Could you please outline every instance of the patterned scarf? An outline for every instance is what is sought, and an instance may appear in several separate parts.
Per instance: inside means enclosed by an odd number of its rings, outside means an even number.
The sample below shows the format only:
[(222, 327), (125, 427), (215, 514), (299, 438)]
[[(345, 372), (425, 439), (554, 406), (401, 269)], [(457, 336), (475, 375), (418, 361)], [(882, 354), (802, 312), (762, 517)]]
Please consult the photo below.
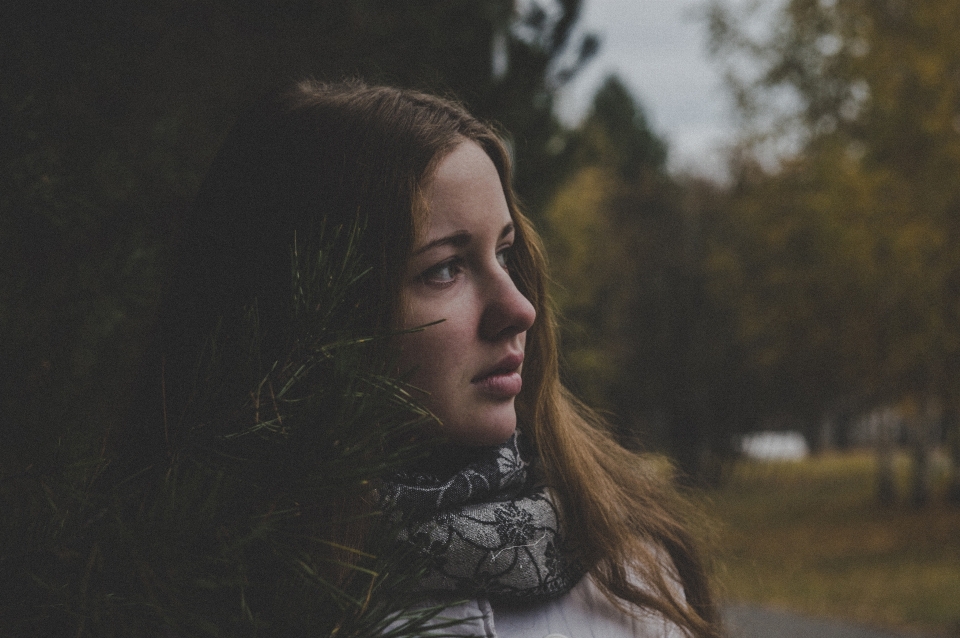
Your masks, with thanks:
[(569, 591), (585, 573), (582, 567), (571, 559), (561, 534), (558, 512), (547, 489), (536, 484), (528, 462), (523, 459), (515, 435), (501, 445), (476, 449), (456, 471), (402, 472), (386, 481), (381, 491), (381, 502), (393, 521), (400, 524), (399, 543), (433, 558), (420, 587), (425, 592), (442, 592), (515, 601), (539, 601), (555, 598)]

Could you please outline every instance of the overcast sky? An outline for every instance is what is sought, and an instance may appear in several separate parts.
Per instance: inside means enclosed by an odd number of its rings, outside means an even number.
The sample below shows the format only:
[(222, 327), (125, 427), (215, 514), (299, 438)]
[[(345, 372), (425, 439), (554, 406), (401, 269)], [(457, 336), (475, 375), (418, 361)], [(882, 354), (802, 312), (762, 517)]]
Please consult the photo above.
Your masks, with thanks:
[(730, 102), (722, 87), (720, 68), (709, 60), (706, 50), (706, 26), (696, 13), (704, 0), (584, 0), (579, 29), (594, 33), (601, 37), (601, 50), (588, 65), (562, 92), (558, 103), (561, 119), (572, 125), (584, 115), (594, 93), (607, 75), (617, 73), (642, 104), (655, 132), (667, 140), (670, 149), (669, 166), (672, 171), (684, 170), (719, 177), (724, 174), (719, 150), (731, 139), (733, 129)]

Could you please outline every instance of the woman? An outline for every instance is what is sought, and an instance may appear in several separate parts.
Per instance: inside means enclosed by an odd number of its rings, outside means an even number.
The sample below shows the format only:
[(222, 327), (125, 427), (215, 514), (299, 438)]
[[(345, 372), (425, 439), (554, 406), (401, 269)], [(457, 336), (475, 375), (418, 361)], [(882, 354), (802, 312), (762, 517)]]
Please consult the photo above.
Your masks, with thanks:
[(206, 335), (216, 329), (224, 353), (244, 333), (223, 309), (255, 307), (264, 353), (279, 353), (288, 341), (290, 256), (293, 249), (308, 251), (329, 228), (362, 226), (358, 242), (345, 242), (336, 250), (348, 251), (369, 274), (342, 305), (345, 323), (355, 336), (407, 332), (382, 344), (375, 356), (397, 361), (400, 374), (423, 393), (418, 397), (434, 415), (447, 442), (432, 459), (385, 480), (379, 491), (384, 506), (405, 524), (398, 540), (434, 556), (433, 566), (421, 583), (425, 598), (469, 598), (443, 615), (470, 620), (456, 630), (466, 635), (539, 636), (550, 634), (612, 636), (719, 635), (705, 574), (672, 493), (649, 467), (614, 441), (605, 425), (566, 391), (559, 381), (556, 327), (545, 292), (545, 257), (534, 229), (518, 209), (510, 183), (509, 158), (497, 134), (452, 102), (424, 94), (352, 82), (341, 84), (303, 83), (263, 101), (242, 119), (219, 155), (198, 198), (197, 212), (180, 230), (184, 245), (160, 320), (164, 357), (165, 409), (177, 410), (176, 396), (189, 396), (189, 371)]

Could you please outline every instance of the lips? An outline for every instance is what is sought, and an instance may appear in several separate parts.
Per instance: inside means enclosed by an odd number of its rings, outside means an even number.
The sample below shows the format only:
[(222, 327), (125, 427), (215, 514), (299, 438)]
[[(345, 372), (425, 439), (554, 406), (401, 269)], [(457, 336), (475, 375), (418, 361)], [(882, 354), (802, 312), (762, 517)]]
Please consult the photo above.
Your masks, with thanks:
[(499, 361), (495, 365), (476, 376), (471, 381), (480, 391), (492, 398), (501, 399), (509, 399), (515, 397), (520, 391), (522, 387), (522, 381), (519, 370), (524, 358), (522, 353), (508, 355)]

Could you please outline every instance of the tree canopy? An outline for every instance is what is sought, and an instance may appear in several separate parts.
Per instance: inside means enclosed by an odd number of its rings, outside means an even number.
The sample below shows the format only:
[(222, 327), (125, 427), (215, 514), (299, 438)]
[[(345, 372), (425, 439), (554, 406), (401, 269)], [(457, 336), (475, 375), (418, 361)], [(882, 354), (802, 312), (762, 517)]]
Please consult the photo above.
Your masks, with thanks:
[[(960, 346), (958, 223), (960, 212), (960, 89), (960, 45), (955, 35), (960, 24), (960, 7), (946, 0), (918, 3), (895, 0), (790, 0), (771, 16), (769, 35), (758, 37), (749, 33), (750, 18), (721, 2), (712, 3), (710, 15), (715, 53), (730, 60), (748, 60), (729, 67), (748, 127), (730, 202), (729, 242), (711, 256), (721, 285), (729, 287), (736, 301), (740, 334), (751, 348), (753, 363), (807, 404), (792, 406), (811, 415), (853, 404), (861, 410), (918, 395), (936, 397), (956, 411)], [(771, 163), (769, 149), (780, 149), (779, 161)], [(758, 114), (772, 112), (776, 104), (778, 117), (759, 118)]]

